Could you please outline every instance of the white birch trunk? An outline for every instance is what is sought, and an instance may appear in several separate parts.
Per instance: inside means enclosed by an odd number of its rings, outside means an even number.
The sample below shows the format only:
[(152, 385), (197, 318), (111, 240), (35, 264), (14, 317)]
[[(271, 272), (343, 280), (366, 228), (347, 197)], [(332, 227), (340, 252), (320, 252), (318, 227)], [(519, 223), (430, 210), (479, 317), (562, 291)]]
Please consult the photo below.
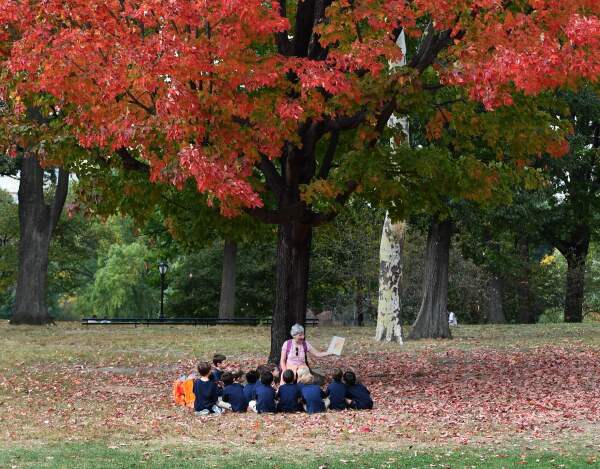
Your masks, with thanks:
[(403, 344), (401, 321), (401, 293), (403, 244), (406, 227), (405, 221), (393, 224), (388, 214), (386, 213), (381, 239), (380, 250), (379, 292), (378, 315), (375, 339), (379, 341), (392, 341)]

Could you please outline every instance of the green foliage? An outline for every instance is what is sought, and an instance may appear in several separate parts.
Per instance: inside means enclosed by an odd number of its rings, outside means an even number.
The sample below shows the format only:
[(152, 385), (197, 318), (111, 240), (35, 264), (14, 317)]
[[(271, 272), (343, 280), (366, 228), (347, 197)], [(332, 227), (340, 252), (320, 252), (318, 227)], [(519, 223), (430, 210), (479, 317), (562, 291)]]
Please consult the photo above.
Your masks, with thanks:
[(354, 200), (332, 223), (319, 228), (315, 232), (313, 244), (313, 255), (310, 267), (309, 290), (309, 307), (319, 310), (333, 310), (337, 319), (352, 324), (359, 313), (363, 313), (365, 319), (376, 314), (378, 291), (379, 245), (385, 212), (380, 209), (373, 209), (360, 200)]
[[(217, 240), (212, 243), (191, 253), (181, 252), (173, 265), (168, 277), (169, 290), (169, 301), (166, 307), (169, 315), (179, 317), (218, 317), (220, 295), (223, 254), (223, 240)], [(247, 242), (238, 245), (236, 264), (236, 308), (234, 313), (238, 316), (269, 317), (272, 313), (272, 305), (274, 297), (275, 257), (274, 243)]]
[[(105, 257), (101, 260), (92, 285), (83, 292), (83, 301), (78, 305), (78, 309), (87, 316), (94, 314), (100, 317), (146, 317), (155, 315), (157, 300), (156, 289), (151, 288), (148, 279), (149, 274), (147, 267), (152, 259), (149, 250), (143, 243), (134, 242), (130, 244), (114, 245), (110, 247)], [(90, 311), (82, 311), (86, 307), (91, 307)]]
[(0, 314), (6, 314), (10, 312), (14, 298), (14, 285), (16, 281), (17, 270), (19, 229), (18, 220), (18, 208), (11, 195), (4, 190), (0, 190)]

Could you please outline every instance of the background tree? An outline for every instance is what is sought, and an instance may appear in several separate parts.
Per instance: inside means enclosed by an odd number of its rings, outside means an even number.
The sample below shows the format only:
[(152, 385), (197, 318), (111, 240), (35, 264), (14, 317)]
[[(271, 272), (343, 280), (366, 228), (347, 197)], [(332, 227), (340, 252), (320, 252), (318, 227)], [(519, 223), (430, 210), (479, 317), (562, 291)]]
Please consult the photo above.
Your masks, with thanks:
[(567, 261), (567, 268), (564, 308), (564, 321), (569, 322), (581, 322), (583, 318), (583, 306), (585, 290), (585, 268), (591, 240), (599, 225), (600, 209), (598, 198), (600, 190), (600, 99), (597, 90), (587, 86), (577, 93), (562, 93), (558, 97), (568, 105), (562, 117), (571, 122), (574, 132), (570, 139), (570, 152), (566, 157), (557, 160), (547, 158), (539, 163), (548, 174), (550, 184), (545, 193), (545, 203), (541, 208), (543, 212), (537, 215), (543, 220), (543, 233), (549, 243), (558, 249)]

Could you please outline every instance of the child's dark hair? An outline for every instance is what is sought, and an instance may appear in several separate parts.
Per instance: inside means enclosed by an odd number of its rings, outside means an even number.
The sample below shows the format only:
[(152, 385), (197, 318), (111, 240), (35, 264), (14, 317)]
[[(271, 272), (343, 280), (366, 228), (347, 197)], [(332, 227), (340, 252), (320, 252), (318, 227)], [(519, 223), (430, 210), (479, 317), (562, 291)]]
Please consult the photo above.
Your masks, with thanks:
[(234, 380), (234, 376), (233, 374), (229, 372), (226, 372), (222, 375), (221, 380), (225, 386), (233, 384)]
[(222, 354), (216, 353), (218, 354), (214, 354), (213, 358), (213, 362), (214, 366), (217, 366), (226, 360), (226, 356)]
[(247, 383), (252, 384), (253, 384), (257, 382), (259, 378), (259, 375), (257, 371), (256, 370), (252, 370), (247, 373), (246, 374), (245, 376)]
[(273, 380), (273, 374), (269, 371), (265, 371), (267, 372), (262, 373), (260, 377), (261, 383), (264, 385), (269, 386), (272, 384)]
[(343, 373), (341, 369), (337, 368), (336, 368), (333, 370), (331, 375), (333, 380), (337, 382), (341, 382), (343, 377)]
[(289, 369), (287, 370), (285, 370), (282, 377), (283, 377), (283, 379), (284, 383), (289, 384), (293, 383), (295, 378), (295, 375), (293, 371)]
[(344, 381), (347, 385), (351, 385), (349, 386), (356, 384), (356, 376), (354, 372), (350, 371), (346, 371), (343, 376)]
[(201, 376), (206, 377), (210, 375), (211, 373), (211, 367), (210, 363), (206, 362), (200, 362), (198, 365), (198, 371), (200, 375)]

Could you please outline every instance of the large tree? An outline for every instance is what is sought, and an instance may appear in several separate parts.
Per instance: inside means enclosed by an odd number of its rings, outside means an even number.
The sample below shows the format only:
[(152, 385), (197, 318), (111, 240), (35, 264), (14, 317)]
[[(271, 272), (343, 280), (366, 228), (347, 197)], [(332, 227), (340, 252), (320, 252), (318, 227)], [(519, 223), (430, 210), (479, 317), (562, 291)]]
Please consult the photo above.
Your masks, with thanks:
[[(367, 149), (384, 134), (387, 120), (395, 110), (418, 105), (408, 97), (427, 92), (420, 77), (435, 64), (443, 79), (469, 88), (471, 97), (481, 99), (487, 107), (510, 104), (515, 90), (532, 94), (582, 77), (597, 79), (600, 60), (597, 41), (600, 5), (590, 0), (511, 2), (461, 0), (442, 4), (434, 0), (416, 2), (370, 0), (350, 1), (315, 0), (267, 2), (260, 0), (215, 0), (211, 2), (146, 0), (91, 0), (72, 2), (26, 2), (7, 0), (0, 6), (0, 23), (8, 26), (2, 32), (16, 41), (9, 50), (9, 69), (23, 80), (19, 92), (43, 91), (54, 95), (68, 111), (81, 145), (107, 147), (118, 155), (149, 165), (151, 178), (181, 185), (187, 178), (194, 178), (200, 191), (208, 192), (224, 213), (232, 216), (242, 210), (263, 221), (278, 224), (277, 286), (270, 357), (274, 360), (291, 324), (305, 321), (308, 270), (313, 228), (333, 218), (338, 208), (361, 184), (346, 177), (342, 167), (367, 159)], [(421, 42), (405, 67), (389, 68), (401, 55), (394, 42), (400, 27)], [(353, 134), (357, 151), (339, 153), (338, 142), (347, 131)], [(312, 190), (328, 196), (332, 203), (321, 206), (307, 202), (306, 193)]]

